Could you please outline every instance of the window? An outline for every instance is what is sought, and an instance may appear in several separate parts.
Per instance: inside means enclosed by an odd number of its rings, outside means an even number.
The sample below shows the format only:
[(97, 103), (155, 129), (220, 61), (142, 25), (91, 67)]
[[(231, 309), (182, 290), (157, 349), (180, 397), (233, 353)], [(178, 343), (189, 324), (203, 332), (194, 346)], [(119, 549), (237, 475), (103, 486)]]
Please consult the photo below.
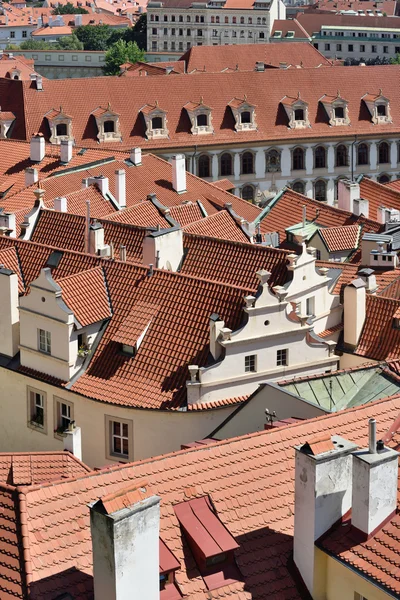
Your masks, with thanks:
[(197, 30), (197, 35), (198, 37), (202, 37), (202, 30), (200, 29)]
[(212, 24), (215, 23), (215, 17), (213, 16), (211, 16), (211, 22)]
[(325, 168), (326, 166), (326, 151), (324, 147), (323, 146), (319, 146), (315, 149), (314, 154), (314, 167), (317, 168)]
[(157, 50), (157, 43), (156, 41), (152, 41), (152, 50)]
[(245, 152), (242, 156), (242, 174), (253, 174), (254, 172), (254, 157), (252, 153), (250, 152)]
[(15, 38), (15, 31), (10, 31), (10, 38), (13, 38), (11, 39)]
[(240, 17), (240, 24), (244, 24), (245, 20), (244, 22), (244, 17)]
[(205, 20), (204, 16), (201, 16), (200, 18), (200, 22), (203, 23), (205, 22)]
[(315, 184), (314, 189), (314, 196), (316, 200), (321, 201), (326, 201), (326, 182), (322, 180), (318, 180)]
[(178, 35), (181, 36), (183, 36), (183, 30), (181, 27), (178, 31)]
[(164, 35), (167, 36), (168, 34), (168, 29), (166, 28), (164, 28)]
[(348, 46), (348, 50), (349, 52), (353, 52), (354, 51), (354, 47), (353, 44), (349, 44)]
[(266, 25), (266, 19), (264, 16), (262, 19), (262, 24), (265, 25)]
[(190, 36), (191, 34), (191, 29), (187, 29), (187, 36)]
[(264, 39), (265, 37), (265, 36), (264, 32), (260, 32), (259, 37), (261, 38), (259, 39)]
[(253, 186), (247, 185), (242, 188), (242, 199), (252, 202), (254, 201), (254, 190)]
[(245, 356), (245, 372), (256, 372), (256, 355), (247, 355), (249, 356)]
[(152, 35), (157, 35), (157, 28), (152, 28)]
[(382, 175), (378, 176), (377, 181), (382, 184), (388, 183), (391, 179), (390, 178), (387, 174), (380, 174)]
[(302, 109), (296, 109), (294, 112), (294, 120), (297, 121), (303, 121), (304, 119), (304, 110)]
[(338, 119), (343, 119), (345, 118), (345, 114), (344, 107), (339, 106), (334, 109), (335, 118)]
[(179, 42), (179, 50), (183, 50), (183, 42)]
[(214, 37), (218, 37), (218, 30), (214, 29), (213, 28), (212, 36)]
[(220, 17), (218, 16), (216, 16), (216, 23), (218, 23), (219, 25), (220, 21)]
[(60, 436), (63, 433), (68, 429), (70, 423), (74, 420), (73, 415), (73, 404), (69, 402), (59, 398), (55, 398), (55, 408), (54, 412), (55, 416), (55, 432), (56, 436)]
[(241, 114), (241, 123), (248, 124), (252, 123), (251, 122), (251, 115), (249, 111), (243, 111)]
[(281, 350), (277, 350), (277, 366), (287, 366), (288, 364), (288, 350), (286, 349), (279, 349)]
[(259, 16), (257, 19), (257, 25), (261, 25), (261, 19)]
[(360, 165), (368, 165), (369, 159), (369, 149), (367, 145), (368, 144), (363, 143), (358, 146), (357, 153), (357, 164)]
[(186, 22), (191, 22), (191, 17), (188, 15), (186, 19), (188, 21)]
[(183, 17), (181, 14), (179, 17), (179, 22), (183, 22)]
[(132, 421), (113, 418), (113, 417), (106, 416), (106, 434), (108, 437), (108, 447), (107, 458), (111, 459), (115, 458), (125, 460), (132, 460), (133, 456), (133, 425)]
[(229, 22), (229, 17), (225, 17), (225, 24), (228, 24)]
[(152, 120), (152, 128), (153, 130), (158, 129), (162, 129), (163, 127), (163, 121), (162, 117), (153, 117)]
[(201, 155), (198, 160), (198, 176), (203, 178), (206, 177), (210, 177), (210, 157), (206, 155)]
[(383, 45), (383, 53), (389, 53), (389, 47), (385, 45), (384, 47)]
[(163, 44), (164, 50), (168, 50), (168, 42), (164, 42)]
[(51, 333), (42, 329), (38, 329), (39, 335), (39, 350), (44, 353), (49, 354), (51, 354)]
[(176, 32), (176, 30), (177, 29), (173, 28), (171, 30), (171, 36), (175, 36)]
[(362, 44), (360, 46), (360, 52), (363, 53), (365, 52), (365, 46), (366, 45)]
[(354, 594), (354, 600), (367, 600), (369, 599), (364, 596), (356, 592)]
[[(166, 15), (164, 15), (164, 22), (168, 22), (168, 16)], [(152, 17), (151, 20), (153, 20)]]
[(306, 299), (306, 314), (310, 316), (313, 316), (315, 313), (315, 298), (313, 297), (311, 297)]
[(208, 124), (208, 119), (206, 114), (199, 114), (201, 115), (197, 115), (197, 119), (196, 119), (198, 128), (199, 127), (206, 127)]
[(245, 37), (245, 33), (242, 29), (240, 32), (240, 37), (243, 38)]
[(305, 190), (305, 186), (304, 182), (300, 181), (298, 181), (293, 184), (292, 189), (296, 192), (302, 194), (304, 194)]
[(318, 43), (314, 43), (313, 45), (317, 50), (319, 45)]
[(220, 172), (221, 176), (228, 176), (232, 175), (232, 158), (231, 154), (227, 153), (223, 153), (221, 157), (220, 162)]
[(171, 22), (175, 22), (176, 20), (176, 18), (173, 14), (171, 17)]
[(272, 149), (266, 153), (266, 171), (269, 172), (276, 172), (281, 169), (280, 168), (280, 153), (278, 150)]
[(237, 32), (236, 31), (232, 31), (232, 38), (236, 38), (237, 36)]
[(331, 44), (327, 43), (325, 45), (325, 51), (330, 51), (330, 45)]
[(22, 32), (22, 38), (27, 38), (27, 32), (28, 31), (24, 30)]
[(28, 387), (27, 389), (28, 395), (28, 426), (43, 433), (47, 433), (46, 420), (46, 407), (47, 397), (45, 393), (36, 389)]
[(384, 142), (380, 142), (378, 150), (378, 154), (379, 164), (384, 164), (389, 163), (389, 147), (388, 143)]
[(104, 132), (107, 133), (114, 133), (115, 129), (115, 125), (114, 121), (109, 120), (104, 122)]
[(293, 167), (292, 165), (293, 170), (303, 170), (304, 168), (304, 150), (301, 148), (294, 148), (292, 157)]
[(342, 50), (342, 44), (336, 44), (336, 51), (337, 51), (341, 52)]
[(388, 115), (387, 114), (386, 105), (384, 104), (379, 104), (377, 107), (377, 112), (378, 116), (384, 117)]
[(342, 167), (347, 166), (347, 150), (345, 145), (341, 144), (336, 149), (336, 166), (338, 167)]
[(377, 47), (376, 45), (372, 45), (371, 50), (372, 53), (377, 53)]
[(56, 135), (59, 136), (67, 136), (68, 134), (67, 129), (67, 125), (63, 123), (62, 124), (58, 124), (56, 127)]
[[(236, 17), (232, 17), (232, 23), (235, 24), (237, 23), (237, 18)], [(399, 52), (400, 54), (400, 49)]]
[(249, 17), (248, 20), (248, 24), (252, 24), (252, 17)]

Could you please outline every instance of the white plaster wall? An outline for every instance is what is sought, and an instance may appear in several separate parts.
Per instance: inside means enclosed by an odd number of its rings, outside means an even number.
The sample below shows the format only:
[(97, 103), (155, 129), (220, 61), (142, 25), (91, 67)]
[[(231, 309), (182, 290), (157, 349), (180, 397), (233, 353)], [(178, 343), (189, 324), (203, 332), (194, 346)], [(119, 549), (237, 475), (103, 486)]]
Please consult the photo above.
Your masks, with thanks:
[[(177, 271), (183, 255), (183, 234), (181, 229), (176, 230), (171, 230), (164, 234), (152, 236), (151, 235), (144, 238), (143, 253), (143, 263), (147, 265), (151, 264), (155, 267)], [(156, 260), (158, 251), (158, 254), (159, 259), (158, 266)]]
[(14, 274), (9, 275), (0, 273), (0, 304), (1, 308), (0, 317), (0, 354), (4, 354), (11, 357), (15, 355), (18, 351), (19, 337), (19, 322), (18, 299), (18, 276)]

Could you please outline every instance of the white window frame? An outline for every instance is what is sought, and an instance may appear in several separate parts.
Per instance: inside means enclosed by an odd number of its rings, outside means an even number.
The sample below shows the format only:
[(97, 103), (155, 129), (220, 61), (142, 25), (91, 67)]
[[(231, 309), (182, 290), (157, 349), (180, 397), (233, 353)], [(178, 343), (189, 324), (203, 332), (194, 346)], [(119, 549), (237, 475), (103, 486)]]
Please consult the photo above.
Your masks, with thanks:
[(288, 355), (289, 353), (287, 348), (282, 348), (284, 349), (279, 349), (277, 350), (276, 361), (276, 365), (279, 366), (288, 366)]
[[(109, 460), (124, 462), (131, 462), (133, 459), (133, 421), (109, 415), (105, 415), (106, 423), (106, 458)], [(126, 455), (115, 450), (115, 446), (114, 444), (116, 439), (120, 439), (122, 448), (124, 440), (127, 440), (128, 446), (128, 452)], [(114, 424), (117, 423), (121, 425), (120, 435), (114, 432)], [(126, 434), (124, 434), (123, 428), (125, 425), (128, 429)]]
[(257, 355), (253, 354), (251, 355), (246, 355), (245, 358), (245, 372), (248, 373), (253, 373), (257, 372)]
[(39, 328), (38, 331), (38, 347), (39, 351), (45, 354), (50, 355), (51, 355), (51, 332), (47, 331), (43, 329)]
[[(61, 423), (63, 418), (67, 419), (70, 422), (74, 421), (74, 404), (62, 398), (54, 396), (54, 437), (57, 439), (61, 439), (64, 437), (62, 433), (57, 430), (62, 427)], [(66, 409), (67, 415), (62, 415), (62, 405), (65, 405)]]
[[(28, 386), (27, 389), (27, 405), (28, 423), (28, 427), (33, 430), (42, 433), (47, 434), (47, 395), (44, 391)], [(41, 408), (43, 411), (43, 424), (38, 423), (33, 420), (34, 417), (37, 413), (37, 408)]]

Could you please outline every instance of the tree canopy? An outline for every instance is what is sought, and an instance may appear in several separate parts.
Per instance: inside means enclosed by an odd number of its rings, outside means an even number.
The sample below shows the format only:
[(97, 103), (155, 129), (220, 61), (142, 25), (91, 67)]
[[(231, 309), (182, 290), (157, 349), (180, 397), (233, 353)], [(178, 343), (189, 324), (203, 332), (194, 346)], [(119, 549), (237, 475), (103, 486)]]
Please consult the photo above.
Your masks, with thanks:
[(52, 12), (53, 15), (74, 14), (89, 14), (89, 11), (81, 7), (75, 7), (71, 2), (67, 2), (65, 5), (60, 5), (55, 8)]
[(60, 50), (83, 50), (84, 48), (83, 44), (77, 37), (74, 33), (72, 35), (59, 38), (57, 42), (54, 45), (55, 49)]
[(105, 60), (105, 66), (103, 70), (106, 75), (114, 75), (118, 74), (120, 65), (129, 62), (134, 63), (138, 61), (145, 61), (145, 52), (139, 48), (136, 42), (127, 42), (121, 39), (112, 45), (106, 53)]
[(76, 29), (75, 34), (79, 40), (83, 43), (84, 50), (91, 51), (106, 51), (108, 47), (108, 40), (112, 32), (111, 28), (107, 25), (91, 25), (81, 26)]

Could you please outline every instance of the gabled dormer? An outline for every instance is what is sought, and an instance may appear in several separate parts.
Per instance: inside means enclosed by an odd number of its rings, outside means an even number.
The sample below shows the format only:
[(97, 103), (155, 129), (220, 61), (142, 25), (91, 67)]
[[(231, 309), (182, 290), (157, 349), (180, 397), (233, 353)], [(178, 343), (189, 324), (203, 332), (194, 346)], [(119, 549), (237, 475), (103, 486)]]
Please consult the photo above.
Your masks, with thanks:
[(148, 139), (168, 138), (169, 132), (167, 126), (167, 111), (160, 108), (157, 101), (154, 105), (145, 104), (140, 110), (140, 111), (144, 118), (146, 126), (146, 130), (145, 134)]
[(329, 119), (329, 125), (334, 126), (341, 126), (350, 125), (350, 122), (348, 106), (348, 101), (341, 97), (339, 89), (336, 96), (325, 95), (319, 100), (324, 107)]
[(97, 137), (100, 142), (114, 142), (112, 141), (118, 142), (122, 140), (122, 136), (120, 126), (119, 114), (112, 110), (109, 102), (107, 108), (97, 107), (91, 114), (96, 120), (98, 131)]
[(388, 98), (382, 95), (382, 89), (379, 89), (379, 93), (376, 95), (367, 93), (362, 97), (371, 115), (371, 119), (374, 124), (381, 124), (392, 123), (392, 120), (390, 108), (390, 103)]
[(151, 324), (157, 315), (160, 306), (149, 303), (139, 301), (133, 305), (132, 309), (127, 315), (119, 328), (112, 337), (112, 341), (117, 342), (120, 346), (121, 353), (129, 357), (135, 357), (141, 345), (145, 338)]
[(235, 121), (235, 130), (240, 131), (257, 130), (255, 106), (247, 101), (247, 96), (245, 95), (243, 99), (233, 98), (228, 104), (232, 111)]
[(289, 96), (285, 96), (281, 101), (281, 103), (284, 108), (289, 120), (288, 126), (294, 129), (298, 129), (310, 127), (308, 104), (300, 98), (300, 93), (299, 91), (297, 97), (295, 98)]
[(15, 117), (14, 113), (5, 111), (2, 111), (0, 107), (0, 139), (6, 139), (8, 136), (8, 132), (16, 117)]
[(72, 117), (66, 114), (63, 110), (62, 106), (58, 109), (53, 109), (46, 113), (45, 117), (48, 121), (51, 133), (49, 142), (53, 144), (61, 144), (62, 141), (73, 141), (72, 128)]
[(212, 124), (211, 108), (204, 104), (203, 97), (201, 97), (199, 102), (188, 102), (184, 107), (187, 112), (191, 122), (191, 133), (194, 135), (213, 134), (214, 130)]

